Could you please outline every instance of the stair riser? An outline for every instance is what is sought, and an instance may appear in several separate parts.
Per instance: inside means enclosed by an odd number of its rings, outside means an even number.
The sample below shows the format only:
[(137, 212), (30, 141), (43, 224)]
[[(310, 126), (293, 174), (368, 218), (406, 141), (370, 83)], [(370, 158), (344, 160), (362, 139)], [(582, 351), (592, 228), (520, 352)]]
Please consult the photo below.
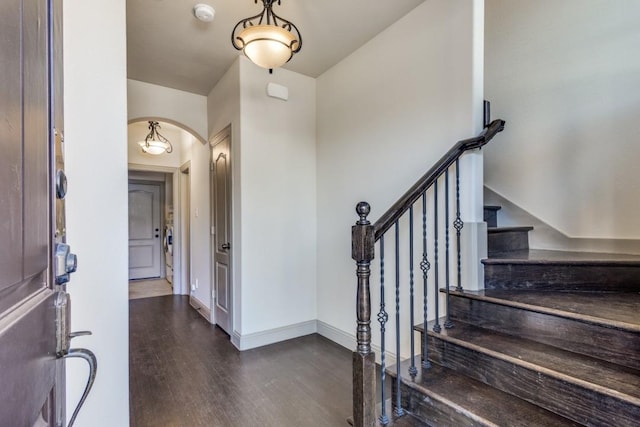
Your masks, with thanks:
[(640, 292), (640, 266), (585, 265), (573, 264), (535, 264), (531, 263), (525, 264), (496, 264), (486, 263), (484, 269), (486, 289), (514, 289), (564, 291)]
[(529, 246), (528, 231), (510, 231), (512, 232), (488, 233), (488, 249), (489, 255), (496, 253), (520, 250), (528, 250)]
[(483, 220), (487, 223), (487, 227), (490, 228), (496, 228), (497, 226), (497, 210), (499, 209), (493, 209), (485, 207), (483, 213)]
[[(468, 427), (490, 426), (492, 425), (474, 419), (473, 415), (465, 411), (459, 411), (452, 407), (438, 400), (425, 396), (418, 391), (408, 386), (403, 381), (401, 384), (401, 402), (403, 408), (424, 422), (431, 426), (445, 426)], [(396, 403), (396, 393), (397, 389), (394, 381), (392, 392), (392, 401)]]
[(450, 315), (453, 321), (458, 320), (478, 326), (543, 343), (567, 350), (591, 356), (640, 370), (640, 334), (628, 331), (619, 330), (571, 319), (562, 318), (554, 315), (534, 312), (494, 303), (456, 296), (452, 296), (450, 302)]
[(585, 425), (614, 425), (618, 427), (637, 426), (637, 421), (640, 417), (640, 408), (624, 401), (564, 380), (489, 355), (454, 343), (444, 341), (430, 331), (429, 336), (429, 358), (433, 362), (457, 371), (491, 386)]

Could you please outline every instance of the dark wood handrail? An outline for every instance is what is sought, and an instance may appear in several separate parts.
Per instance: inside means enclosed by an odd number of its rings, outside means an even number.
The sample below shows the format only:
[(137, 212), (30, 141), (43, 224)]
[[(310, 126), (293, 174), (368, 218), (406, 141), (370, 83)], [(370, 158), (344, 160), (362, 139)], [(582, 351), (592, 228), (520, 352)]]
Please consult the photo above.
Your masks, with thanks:
[(374, 223), (375, 241), (377, 241), (422, 195), (463, 153), (469, 150), (483, 147), (498, 133), (504, 129), (505, 121), (498, 119), (493, 121), (476, 137), (459, 141), (421, 178)]

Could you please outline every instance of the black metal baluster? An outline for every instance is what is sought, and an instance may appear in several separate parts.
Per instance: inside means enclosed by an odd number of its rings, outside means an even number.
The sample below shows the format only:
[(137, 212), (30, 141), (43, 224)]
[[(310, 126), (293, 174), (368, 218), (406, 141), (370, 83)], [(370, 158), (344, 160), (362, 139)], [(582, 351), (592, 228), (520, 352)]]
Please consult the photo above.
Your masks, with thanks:
[(385, 308), (384, 268), (384, 235), (382, 235), (380, 239), (380, 310), (377, 317), (380, 324), (381, 338), (381, 398), (382, 404), (381, 413), (379, 420), (382, 425), (385, 425), (389, 423), (389, 419), (386, 413), (386, 389), (385, 385), (386, 381), (386, 360), (385, 337), (386, 324), (388, 320), (388, 314)]
[(395, 265), (396, 281), (395, 285), (396, 295), (396, 374), (396, 403), (394, 411), (394, 416), (400, 416), (404, 415), (404, 411), (401, 405), (401, 369), (400, 328), (400, 272), (399, 249), (400, 249), (399, 242), (399, 224), (397, 220), (395, 223)]
[(426, 369), (430, 368), (431, 366), (428, 356), (428, 337), (427, 333), (428, 311), (428, 271), (430, 268), (430, 264), (427, 257), (427, 220), (426, 197), (426, 192), (422, 194), (422, 208), (423, 246), (423, 256), (420, 265), (423, 275), (423, 321), (422, 350), (422, 367)]
[(456, 218), (453, 225), (456, 230), (457, 250), (457, 282), (456, 291), (462, 292), (463, 288), (461, 284), (461, 249), (460, 244), (461, 230), (465, 223), (461, 220), (460, 211), (460, 191), (459, 168), (459, 161), (457, 158), (455, 163), (456, 171)]
[(438, 333), (442, 330), (439, 321), (439, 273), (438, 250), (438, 234), (439, 236), (438, 227), (438, 179), (435, 180), (434, 187), (434, 291), (435, 313), (435, 323), (434, 321), (433, 331)]
[(445, 275), (445, 292), (446, 296), (445, 303), (445, 321), (444, 326), (448, 329), (453, 327), (453, 324), (449, 316), (450, 290), (450, 260), (449, 215), (449, 205), (450, 201), (449, 194), (449, 171), (448, 168), (445, 172), (445, 264), (446, 268)]
[(415, 365), (415, 340), (413, 328), (415, 319), (414, 316), (414, 266), (413, 231), (414, 225), (413, 223), (414, 219), (413, 212), (413, 204), (409, 210), (409, 258), (410, 280), (410, 333), (411, 355), (411, 365), (409, 369), (409, 373), (413, 378), (417, 373), (417, 369)]

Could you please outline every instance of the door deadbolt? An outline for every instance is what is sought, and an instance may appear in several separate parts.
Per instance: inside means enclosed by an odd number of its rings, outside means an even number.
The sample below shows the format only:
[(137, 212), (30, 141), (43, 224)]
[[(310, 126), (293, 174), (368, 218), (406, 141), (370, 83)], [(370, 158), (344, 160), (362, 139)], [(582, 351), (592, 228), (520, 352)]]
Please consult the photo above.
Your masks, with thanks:
[(57, 198), (61, 200), (62, 198), (63, 200), (66, 195), (67, 191), (67, 179), (65, 174), (63, 170), (58, 170), (56, 173), (56, 194)]
[(77, 267), (77, 256), (70, 252), (70, 248), (69, 245), (62, 243), (57, 243), (55, 249), (55, 263), (54, 270), (56, 284), (61, 285), (70, 281), (70, 273), (76, 272)]

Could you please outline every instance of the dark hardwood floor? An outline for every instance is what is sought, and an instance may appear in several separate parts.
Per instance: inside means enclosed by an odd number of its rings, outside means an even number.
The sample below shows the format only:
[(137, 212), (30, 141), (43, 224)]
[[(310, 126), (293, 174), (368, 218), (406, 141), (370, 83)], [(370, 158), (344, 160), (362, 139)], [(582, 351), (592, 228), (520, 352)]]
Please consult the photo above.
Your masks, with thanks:
[(132, 427), (197, 426), (251, 427), (256, 426), (298, 427), (303, 426), (346, 426), (346, 418), (351, 415), (351, 352), (319, 335), (312, 335), (244, 352), (235, 349), (223, 331), (209, 324), (189, 306), (187, 296), (164, 296), (130, 301), (130, 418)]

